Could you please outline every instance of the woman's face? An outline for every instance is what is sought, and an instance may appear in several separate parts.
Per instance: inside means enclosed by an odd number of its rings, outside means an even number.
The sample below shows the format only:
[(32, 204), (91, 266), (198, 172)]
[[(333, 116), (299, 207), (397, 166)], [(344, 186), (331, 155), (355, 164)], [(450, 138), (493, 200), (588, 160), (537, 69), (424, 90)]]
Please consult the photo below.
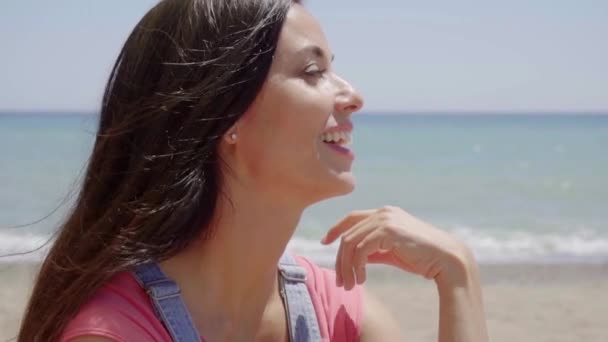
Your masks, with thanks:
[(347, 82), (334, 73), (331, 65), (333, 57), (327, 40), (318, 22), (301, 5), (295, 4), (290, 9), (280, 35), (274, 60), (265, 83), (253, 104), (230, 132), (236, 133), (237, 138), (229, 143), (233, 160), (232, 169), (256, 188), (281, 198), (313, 203), (322, 199), (351, 192), (355, 186), (351, 171), (354, 155), (348, 147), (352, 130), (351, 115), (362, 107), (363, 101), (359, 93)]

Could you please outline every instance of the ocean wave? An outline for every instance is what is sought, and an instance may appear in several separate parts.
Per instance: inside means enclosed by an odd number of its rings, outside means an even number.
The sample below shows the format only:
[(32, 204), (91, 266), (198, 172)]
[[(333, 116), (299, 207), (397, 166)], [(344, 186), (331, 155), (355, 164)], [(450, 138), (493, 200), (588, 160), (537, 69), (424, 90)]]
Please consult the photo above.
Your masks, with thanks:
[(520, 231), (496, 232), (478, 231), (468, 228), (453, 229), (452, 233), (464, 241), (467, 245), (471, 247), (480, 263), (603, 263), (608, 262), (608, 235), (588, 230), (578, 230), (570, 232), (543, 232), (545, 233)]
[[(608, 263), (608, 236), (591, 231), (579, 231), (564, 233), (535, 233), (519, 231), (505, 232), (489, 232), (460, 227), (449, 231), (466, 243), (474, 252), (478, 262), (482, 264), (510, 263)], [(48, 251), (49, 245), (44, 245), (49, 239), (49, 235), (23, 234), (17, 234), (9, 232), (0, 232), (0, 263), (20, 261), (40, 261)], [(328, 246), (321, 245), (319, 241), (297, 236), (288, 243), (288, 249), (298, 254), (304, 255), (323, 265), (333, 265), (338, 246), (338, 241)]]
[(4, 232), (0, 231), (0, 263), (13, 262), (34, 262), (42, 260), (50, 248), (49, 235), (44, 235), (28, 233), (21, 233), (17, 234), (12, 232)]

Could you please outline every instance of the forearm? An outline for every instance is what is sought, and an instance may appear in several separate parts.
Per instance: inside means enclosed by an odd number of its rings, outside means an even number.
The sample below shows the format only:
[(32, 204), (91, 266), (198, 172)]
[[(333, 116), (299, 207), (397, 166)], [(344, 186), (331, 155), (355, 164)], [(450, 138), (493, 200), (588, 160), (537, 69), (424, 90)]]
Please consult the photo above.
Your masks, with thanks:
[(486, 325), (478, 268), (475, 262), (471, 258), (471, 262), (462, 262), (462, 271), (449, 275), (441, 275), (436, 278), (436, 282), (439, 295), (440, 308), (439, 321), (439, 342), (485, 342), (489, 341)]

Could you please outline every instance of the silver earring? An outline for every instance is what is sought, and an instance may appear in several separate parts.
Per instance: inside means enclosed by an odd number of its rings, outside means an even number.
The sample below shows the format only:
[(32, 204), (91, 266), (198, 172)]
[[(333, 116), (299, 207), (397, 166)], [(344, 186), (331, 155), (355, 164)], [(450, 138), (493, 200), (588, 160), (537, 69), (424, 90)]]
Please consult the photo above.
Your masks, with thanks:
[(230, 137), (234, 142), (237, 138), (237, 134), (236, 133), (232, 133), (230, 136)]

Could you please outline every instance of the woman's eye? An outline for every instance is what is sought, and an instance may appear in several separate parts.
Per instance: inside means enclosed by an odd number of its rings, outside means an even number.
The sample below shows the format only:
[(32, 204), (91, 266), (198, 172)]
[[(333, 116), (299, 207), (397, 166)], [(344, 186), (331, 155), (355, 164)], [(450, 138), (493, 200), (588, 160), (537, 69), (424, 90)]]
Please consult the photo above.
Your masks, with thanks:
[(308, 76), (315, 76), (319, 77), (323, 75), (324, 74), (326, 70), (322, 69), (321, 69), (317, 66), (315, 65), (310, 67), (305, 70), (305, 74)]

